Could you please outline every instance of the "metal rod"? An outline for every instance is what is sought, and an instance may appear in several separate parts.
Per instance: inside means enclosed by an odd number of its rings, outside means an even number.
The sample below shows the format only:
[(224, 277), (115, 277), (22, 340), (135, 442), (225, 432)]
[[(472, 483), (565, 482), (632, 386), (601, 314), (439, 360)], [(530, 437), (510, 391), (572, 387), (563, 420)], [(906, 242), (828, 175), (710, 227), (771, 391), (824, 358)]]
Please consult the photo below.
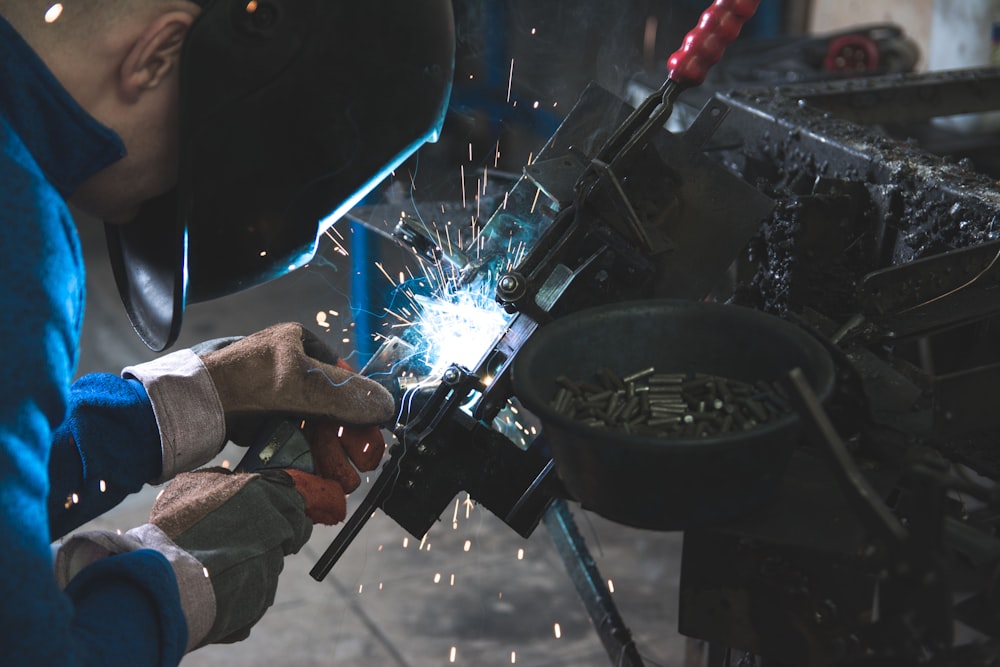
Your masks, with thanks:
[(613, 665), (624, 667), (643, 667), (643, 662), (630, 633), (621, 616), (576, 524), (574, 517), (565, 500), (556, 499), (542, 519), (548, 529), (556, 548), (575, 587), (591, 618), (592, 623)]

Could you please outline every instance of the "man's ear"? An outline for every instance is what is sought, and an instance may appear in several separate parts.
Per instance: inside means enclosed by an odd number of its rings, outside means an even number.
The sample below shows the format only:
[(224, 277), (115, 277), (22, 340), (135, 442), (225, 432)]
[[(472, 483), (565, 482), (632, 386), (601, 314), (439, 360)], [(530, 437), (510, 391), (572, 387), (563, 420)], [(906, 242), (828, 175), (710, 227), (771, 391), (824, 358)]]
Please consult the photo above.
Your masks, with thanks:
[(119, 83), (120, 92), (127, 101), (132, 102), (138, 100), (142, 93), (160, 85), (178, 64), (184, 39), (195, 17), (191, 14), (183, 11), (171, 11), (155, 18), (133, 43), (121, 64)]

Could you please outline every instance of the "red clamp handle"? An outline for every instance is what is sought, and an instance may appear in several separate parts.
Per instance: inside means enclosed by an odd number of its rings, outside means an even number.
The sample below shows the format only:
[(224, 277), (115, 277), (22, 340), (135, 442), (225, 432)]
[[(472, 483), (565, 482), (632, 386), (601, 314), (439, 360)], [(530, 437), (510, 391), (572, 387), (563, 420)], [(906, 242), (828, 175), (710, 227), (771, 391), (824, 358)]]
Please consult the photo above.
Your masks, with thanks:
[(681, 48), (668, 59), (668, 79), (683, 87), (702, 84), (709, 69), (720, 60), (725, 50), (738, 36), (743, 26), (754, 14), (761, 0), (716, 0), (701, 16), (697, 26), (685, 35)]

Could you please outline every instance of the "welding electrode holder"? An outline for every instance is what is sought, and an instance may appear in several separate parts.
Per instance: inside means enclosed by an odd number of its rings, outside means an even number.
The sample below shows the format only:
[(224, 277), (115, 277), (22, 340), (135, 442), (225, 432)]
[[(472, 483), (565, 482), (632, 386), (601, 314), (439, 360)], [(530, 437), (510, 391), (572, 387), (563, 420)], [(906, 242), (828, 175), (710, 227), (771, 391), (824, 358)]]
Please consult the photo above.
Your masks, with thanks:
[(645, 99), (607, 141), (596, 156), (595, 162), (607, 165), (606, 172), (613, 173), (619, 171), (637, 149), (646, 145), (651, 134), (664, 125), (672, 112), (676, 99), (684, 89), (701, 84), (709, 71), (722, 57), (726, 48), (739, 36), (743, 26), (756, 11), (761, 0), (716, 0), (701, 16), (696, 27), (687, 33), (680, 48), (668, 58), (668, 76), (662, 87)]

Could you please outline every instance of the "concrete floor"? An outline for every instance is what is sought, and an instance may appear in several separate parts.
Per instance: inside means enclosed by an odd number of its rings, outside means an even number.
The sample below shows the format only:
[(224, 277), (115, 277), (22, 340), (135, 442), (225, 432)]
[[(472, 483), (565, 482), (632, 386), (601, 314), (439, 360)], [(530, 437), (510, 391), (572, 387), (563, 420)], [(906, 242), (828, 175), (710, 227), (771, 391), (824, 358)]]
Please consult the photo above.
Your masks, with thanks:
[[(421, 543), (379, 512), (368, 524), (325, 582), (317, 583), (307, 573), (338, 529), (318, 527), (301, 553), (287, 559), (275, 604), (246, 641), (233, 645), (207, 647), (189, 655), (185, 666), (251, 665), (335, 665), (343, 667), (426, 667), (451, 664), (485, 666), (514, 664), (544, 667), (610, 664), (543, 525), (526, 541), (484, 509), (465, 506), (463, 496)], [(648, 665), (681, 665), (686, 640), (675, 632), (681, 535), (629, 529), (574, 507), (578, 521), (603, 575), (612, 582), (615, 600)], [(329, 341), (345, 355), (353, 346), (347, 285), (350, 261), (324, 249), (324, 257), (336, 258), (235, 297), (190, 307), (179, 346), (222, 335), (247, 334), (279, 321), (300, 320), (318, 332), (315, 314), (333, 309), (342, 316), (330, 319)], [(118, 371), (123, 365), (154, 357), (132, 333), (121, 308), (106, 259), (100, 225), (84, 220), (80, 223), (88, 267), (88, 307), (79, 372)], [(93, 523), (99, 527), (127, 528), (144, 522), (156, 489), (149, 487)], [(217, 460), (239, 461), (241, 451), (231, 444)], [(361, 499), (361, 490), (351, 497), (352, 507)]]

